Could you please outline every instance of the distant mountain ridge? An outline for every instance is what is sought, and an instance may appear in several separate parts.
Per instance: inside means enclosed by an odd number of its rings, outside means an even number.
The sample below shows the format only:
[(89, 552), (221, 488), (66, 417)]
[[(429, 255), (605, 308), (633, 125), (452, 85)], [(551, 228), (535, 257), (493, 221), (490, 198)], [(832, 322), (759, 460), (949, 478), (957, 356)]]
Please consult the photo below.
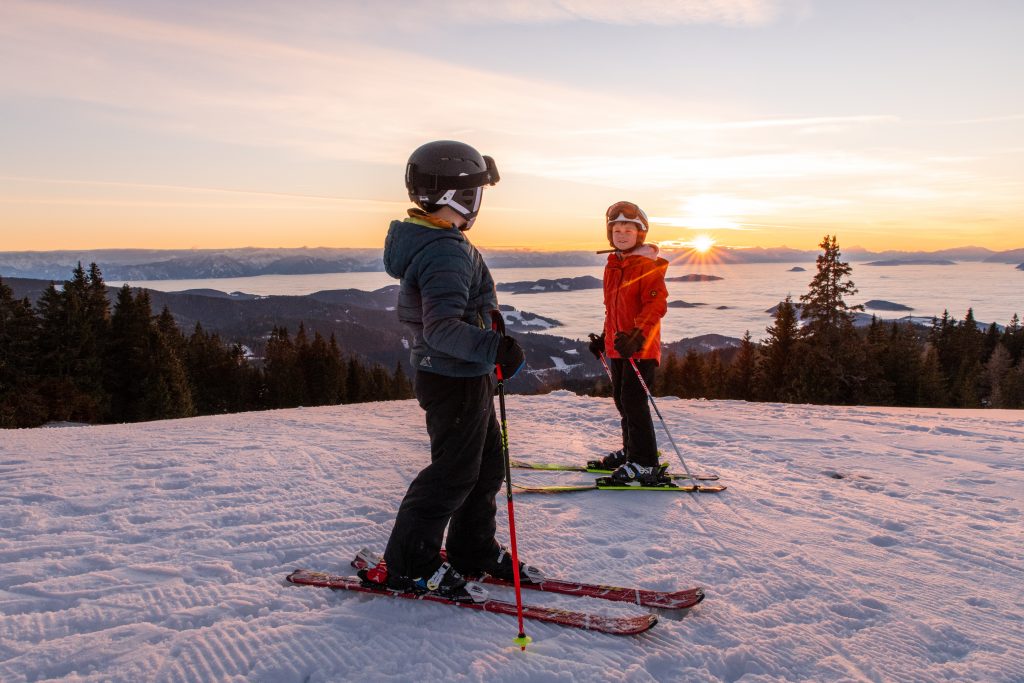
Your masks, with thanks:
[[(26, 278), (64, 280), (76, 264), (98, 263), (107, 281), (133, 281), (180, 279), (205, 279), (248, 276), (383, 271), (382, 249), (336, 248), (249, 248), (231, 249), (179, 250), (115, 249), (71, 250), (41, 252), (0, 252), (0, 276)], [(974, 261), (1015, 264), (1024, 260), (1024, 248), (998, 252), (979, 247), (966, 247), (929, 252), (883, 251), (875, 252), (853, 247), (842, 251), (843, 257), (851, 261), (890, 260), (916, 261), (925, 260)], [(600, 266), (607, 260), (605, 255), (583, 250), (548, 252), (519, 249), (498, 249), (480, 248), (491, 268)], [(719, 246), (713, 254), (713, 262), (726, 264), (815, 262), (817, 250), (799, 250), (786, 247), (741, 249)], [(706, 262), (709, 256), (687, 249), (663, 248), (663, 254), (676, 265)]]

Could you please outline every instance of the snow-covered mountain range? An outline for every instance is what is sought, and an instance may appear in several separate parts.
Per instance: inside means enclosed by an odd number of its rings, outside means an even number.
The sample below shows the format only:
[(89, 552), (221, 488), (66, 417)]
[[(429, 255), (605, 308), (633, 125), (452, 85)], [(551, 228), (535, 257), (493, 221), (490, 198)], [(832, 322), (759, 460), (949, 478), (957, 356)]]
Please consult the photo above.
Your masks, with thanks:
[[(0, 252), (0, 275), (7, 277), (37, 278), (65, 280), (77, 263), (97, 263), (108, 281), (127, 281), (239, 277), (276, 274), (297, 274), (382, 271), (381, 249), (316, 248), (241, 248), (217, 250), (172, 250), (106, 249), (39, 252)], [(844, 257), (853, 261), (883, 259), (909, 261), (936, 259), (1006, 263), (1019, 263), (1024, 256), (1024, 249), (997, 251), (976, 247), (968, 247), (930, 252), (885, 251), (873, 252), (856, 247), (843, 250)], [(601, 265), (607, 257), (590, 251), (545, 252), (522, 249), (481, 249), (492, 268), (504, 268)], [(716, 263), (814, 262), (819, 251), (790, 249), (786, 247), (743, 249), (717, 246), (714, 256)], [(686, 263), (691, 252), (685, 249), (665, 251), (675, 262)], [(704, 256), (692, 253), (694, 260), (703, 260)]]

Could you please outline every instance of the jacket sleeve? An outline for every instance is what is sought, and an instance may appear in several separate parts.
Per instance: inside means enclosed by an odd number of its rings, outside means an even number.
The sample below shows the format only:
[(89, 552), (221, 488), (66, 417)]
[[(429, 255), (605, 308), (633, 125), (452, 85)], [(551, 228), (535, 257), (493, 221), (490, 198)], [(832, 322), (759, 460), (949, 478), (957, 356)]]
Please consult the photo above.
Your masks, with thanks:
[(454, 357), (473, 362), (492, 363), (496, 357), (499, 338), (497, 333), (469, 323), (464, 320), (470, 300), (470, 289), (474, 264), (470, 255), (454, 240), (441, 240), (433, 245), (420, 264), (418, 281), (421, 295), (423, 331), (424, 339), (429, 347)]
[[(489, 270), (484, 263), (479, 292), (481, 301), (482, 313), (488, 313), (489, 311), (498, 309), (498, 304), (495, 283)], [(485, 326), (489, 327), (490, 323), (488, 318), (485, 317)]]
[(665, 283), (665, 275), (667, 270), (668, 262), (663, 259), (659, 259), (650, 263), (650, 266), (646, 268), (638, 283), (641, 303), (639, 311), (635, 318), (634, 324), (643, 332), (645, 338), (649, 339), (654, 328), (666, 314), (668, 293)]

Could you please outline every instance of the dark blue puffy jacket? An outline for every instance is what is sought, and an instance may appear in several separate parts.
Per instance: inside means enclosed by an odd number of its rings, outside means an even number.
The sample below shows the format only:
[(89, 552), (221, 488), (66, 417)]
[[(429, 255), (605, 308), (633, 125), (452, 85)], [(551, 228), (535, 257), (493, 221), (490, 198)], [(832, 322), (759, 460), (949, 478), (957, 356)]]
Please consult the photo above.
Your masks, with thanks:
[(407, 221), (394, 220), (390, 225), (385, 244), (383, 259), (386, 272), (401, 281), (397, 309), (400, 321), (412, 331), (411, 362), (414, 368), (448, 376), (473, 377), (493, 373), (500, 335), (490, 329), (490, 311), (498, 308), (494, 282), (480, 254), (459, 230), (430, 227)]

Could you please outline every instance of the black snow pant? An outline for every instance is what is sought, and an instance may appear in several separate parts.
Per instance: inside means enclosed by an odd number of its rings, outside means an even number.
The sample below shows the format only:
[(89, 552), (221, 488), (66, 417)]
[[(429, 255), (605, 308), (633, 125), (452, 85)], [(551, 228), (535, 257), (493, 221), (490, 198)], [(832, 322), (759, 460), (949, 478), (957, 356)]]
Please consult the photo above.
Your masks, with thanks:
[(415, 378), (415, 391), (418, 402), (424, 410), (431, 447), (431, 464), (422, 470), (412, 482), (401, 504), (385, 553), (389, 574), (414, 578), (431, 575), (441, 563), (439, 552), (446, 526), (448, 530), (445, 546), (450, 562), (457, 568), (479, 568), (486, 558), (496, 558), (499, 551), (495, 536), (496, 496), (504, 480), (504, 465), (500, 429), (495, 415), (494, 398), (495, 381), (492, 375), (463, 378), (418, 371)]
[[(624, 447), (628, 461), (645, 467), (658, 465), (657, 443), (647, 395), (628, 359), (611, 358), (613, 398), (620, 415)], [(652, 387), (657, 363), (654, 359), (640, 359), (635, 361), (648, 387)]]

